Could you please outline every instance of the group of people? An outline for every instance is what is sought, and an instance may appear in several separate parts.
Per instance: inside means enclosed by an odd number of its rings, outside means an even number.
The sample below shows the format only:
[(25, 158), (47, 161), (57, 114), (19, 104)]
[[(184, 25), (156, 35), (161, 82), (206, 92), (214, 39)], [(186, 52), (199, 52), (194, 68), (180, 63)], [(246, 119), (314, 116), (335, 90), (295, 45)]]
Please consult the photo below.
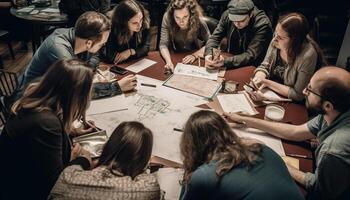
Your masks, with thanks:
[[(251, 81), (261, 88), (267, 87), (279, 94), (297, 101), (305, 100), (307, 108), (319, 115), (301, 126), (272, 122), (234, 113), (225, 113), (223, 117), (212, 111), (200, 111), (192, 114), (184, 126), (180, 146), (184, 171), (180, 199), (304, 199), (294, 180), (307, 188), (309, 199), (346, 199), (350, 197), (350, 138), (348, 134), (350, 121), (350, 74), (343, 69), (335, 67), (320, 67), (324, 65), (322, 53), (316, 43), (309, 36), (308, 22), (302, 14), (294, 13), (281, 17), (273, 34), (270, 22), (264, 12), (256, 8), (251, 0), (231, 0), (214, 32), (210, 33), (208, 26), (202, 18), (201, 9), (196, 0), (172, 0), (163, 18), (159, 50), (165, 61), (165, 70), (174, 70), (174, 64), (171, 59), (171, 51), (184, 51), (189, 53), (183, 59), (183, 63), (190, 63), (204, 56), (207, 68), (226, 67), (230, 69), (248, 65), (258, 66)], [(122, 122), (114, 131), (105, 145), (97, 162), (92, 161), (90, 153), (77, 144), (72, 143), (70, 137), (81, 135), (91, 131), (91, 127), (83, 126), (86, 122), (85, 113), (92, 99), (119, 94), (134, 89), (137, 80), (133, 74), (112, 83), (92, 82), (101, 59), (107, 62), (117, 64), (126, 60), (143, 57), (148, 54), (150, 43), (150, 21), (148, 12), (137, 0), (124, 0), (113, 9), (110, 20), (103, 14), (92, 11), (83, 13), (77, 20), (74, 28), (57, 29), (42, 44), (33, 57), (21, 79), (21, 83), (11, 105), (11, 114), (0, 136), (0, 156), (5, 163), (0, 165), (0, 199), (162, 199), (164, 195), (155, 176), (147, 170), (151, 157), (153, 142), (152, 131), (139, 122)], [(319, 144), (315, 152), (316, 164), (315, 173), (304, 173), (286, 163), (271, 149), (258, 141), (238, 137), (231, 128), (237, 123), (265, 131), (275, 136), (288, 140), (299, 141), (317, 138)], [(211, 53), (215, 47), (219, 49), (225, 36), (227, 40), (226, 51), (234, 55), (229, 57), (220, 56), (213, 61)], [(265, 96), (258, 90), (250, 94), (253, 100), (265, 100)], [(73, 125), (76, 120), (82, 123), (80, 127)]]

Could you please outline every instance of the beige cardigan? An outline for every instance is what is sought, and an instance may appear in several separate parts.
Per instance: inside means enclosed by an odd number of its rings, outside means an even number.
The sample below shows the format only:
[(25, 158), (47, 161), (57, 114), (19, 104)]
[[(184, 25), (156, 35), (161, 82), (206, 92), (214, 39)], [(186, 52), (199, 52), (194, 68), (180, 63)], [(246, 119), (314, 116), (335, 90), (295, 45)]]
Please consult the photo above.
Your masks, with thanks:
[(73, 165), (66, 168), (61, 174), (50, 194), (48, 199), (58, 199), (62, 200), (67, 199), (78, 199), (82, 200), (93, 199), (110, 200), (157, 200), (162, 198), (160, 187), (154, 174), (148, 174), (144, 173), (139, 175), (133, 180), (128, 176), (117, 176), (111, 173), (110, 170), (103, 166), (102, 167), (98, 167), (92, 170), (84, 170), (78, 165)]
[[(288, 65), (287, 69), (285, 70), (283, 78), (284, 80), (284, 84), (290, 87), (288, 94), (288, 98), (296, 101), (300, 101), (304, 99), (304, 96), (302, 92), (305, 87), (306, 87), (315, 71), (318, 57), (317, 51), (309, 41), (303, 44), (301, 53), (297, 57), (293, 65)], [(277, 49), (273, 45), (273, 39), (270, 43), (268, 50), (263, 62), (261, 64), (254, 72), (260, 71), (264, 72), (267, 76), (269, 78), (270, 73), (275, 65), (276, 60), (277, 56)]]

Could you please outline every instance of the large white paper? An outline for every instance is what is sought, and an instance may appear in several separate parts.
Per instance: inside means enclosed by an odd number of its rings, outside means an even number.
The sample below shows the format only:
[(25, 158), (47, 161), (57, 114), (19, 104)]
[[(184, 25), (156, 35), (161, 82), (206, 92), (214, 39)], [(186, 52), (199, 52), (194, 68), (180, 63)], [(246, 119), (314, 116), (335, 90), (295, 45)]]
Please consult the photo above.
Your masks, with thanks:
[(246, 95), (242, 93), (237, 93), (239, 94), (232, 94), (218, 95), (217, 97), (220, 104), (223, 109), (224, 112), (243, 112), (250, 115), (254, 115), (258, 113), (257, 112), (254, 108), (249, 102), (246, 97)]
[(219, 70), (208, 70), (207, 68), (203, 67), (199, 67), (194, 65), (190, 65), (181, 63), (178, 63), (175, 68), (174, 70), (174, 74), (178, 74), (191, 76), (208, 79), (213, 80), (217, 80), (218, 78), (218, 74)]
[(242, 129), (238, 129), (234, 128), (233, 130), (238, 136), (242, 137), (246, 137), (255, 139), (259, 140), (272, 149), (278, 154), (281, 156), (285, 156), (285, 152), (283, 147), (281, 139), (273, 136), (262, 131), (257, 129), (251, 128)]
[(182, 169), (166, 168), (161, 168), (154, 174), (156, 174), (158, 182), (160, 186), (161, 190), (165, 191), (165, 200), (178, 200), (180, 196), (181, 188), (180, 181), (182, 180), (184, 171)]
[(104, 99), (92, 100), (90, 104), (90, 106), (86, 112), (86, 115), (94, 115), (102, 113), (111, 112), (113, 112), (127, 109), (128, 107), (128, 101), (124, 95), (117, 95), (117, 96), (105, 98)]
[[(174, 128), (182, 129), (189, 116), (200, 109), (194, 106), (208, 102), (195, 95), (193, 95), (166, 87), (163, 86), (161, 81), (146, 77), (137, 75), (138, 84), (136, 88), (137, 89), (137, 93), (119, 96), (106, 99), (100, 102), (94, 103), (93, 107), (95, 111), (100, 113), (92, 115), (90, 114), (87, 118), (95, 121), (97, 127), (106, 130), (108, 136), (110, 136), (115, 128), (123, 121), (139, 121), (152, 130), (154, 136), (153, 149), (152, 154), (178, 163), (182, 163), (179, 146), (182, 132), (174, 131)], [(100, 107), (105, 110), (105, 106), (111, 107), (107, 109), (123, 108), (126, 104), (127, 110), (111, 112), (102, 112), (97, 108)], [(141, 86), (140, 83), (154, 84), (156, 87)], [(117, 103), (119, 105), (112, 105)]]
[(135, 73), (138, 73), (143, 70), (155, 64), (156, 62), (152, 60), (144, 58), (144, 59), (141, 60), (127, 67), (126, 69)]

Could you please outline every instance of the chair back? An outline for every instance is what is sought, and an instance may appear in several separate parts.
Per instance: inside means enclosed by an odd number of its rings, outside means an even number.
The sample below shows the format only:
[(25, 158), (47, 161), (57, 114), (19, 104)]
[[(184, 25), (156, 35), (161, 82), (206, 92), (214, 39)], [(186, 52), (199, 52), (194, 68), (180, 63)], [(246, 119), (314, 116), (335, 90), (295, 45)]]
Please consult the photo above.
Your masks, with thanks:
[(215, 29), (219, 22), (217, 19), (210, 17), (206, 16), (202, 16), (204, 17), (201, 17), (201, 21), (202, 19), (207, 25), (211, 34), (213, 33)]
[(18, 84), (18, 78), (16, 73), (1, 69), (0, 70), (0, 127), (4, 125), (6, 122), (9, 116), (9, 111), (5, 104), (5, 98), (10, 97), (12, 96)]

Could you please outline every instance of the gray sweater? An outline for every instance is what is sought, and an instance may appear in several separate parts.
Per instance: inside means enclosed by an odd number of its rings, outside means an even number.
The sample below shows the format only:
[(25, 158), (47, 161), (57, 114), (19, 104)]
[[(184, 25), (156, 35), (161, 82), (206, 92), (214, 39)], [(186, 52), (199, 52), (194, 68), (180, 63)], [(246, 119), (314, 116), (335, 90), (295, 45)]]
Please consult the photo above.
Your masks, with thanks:
[[(302, 46), (302, 50), (296, 59), (293, 65), (288, 65), (284, 73), (283, 78), (284, 84), (290, 87), (288, 94), (288, 98), (292, 99), (296, 101), (300, 101), (304, 99), (304, 96), (302, 92), (305, 87), (306, 87), (315, 71), (317, 62), (318, 55), (315, 49), (311, 43), (307, 42)], [(268, 79), (272, 70), (274, 69), (278, 51), (278, 49), (273, 46), (273, 39), (270, 44), (266, 55), (263, 62), (261, 64), (254, 72), (260, 71), (264, 72), (267, 76)]]
[(187, 36), (187, 31), (178, 30), (176, 33), (173, 33), (173, 37), (170, 37), (171, 26), (169, 17), (167, 12), (166, 12), (163, 17), (162, 25), (161, 30), (161, 35), (159, 47), (160, 49), (165, 48), (169, 48), (175, 51), (188, 51), (197, 50), (204, 46), (206, 42), (209, 38), (210, 36), (210, 32), (208, 27), (206, 23), (201, 19), (200, 20), (200, 25), (199, 29), (197, 33), (197, 38), (193, 39), (195, 40), (190, 40)]

